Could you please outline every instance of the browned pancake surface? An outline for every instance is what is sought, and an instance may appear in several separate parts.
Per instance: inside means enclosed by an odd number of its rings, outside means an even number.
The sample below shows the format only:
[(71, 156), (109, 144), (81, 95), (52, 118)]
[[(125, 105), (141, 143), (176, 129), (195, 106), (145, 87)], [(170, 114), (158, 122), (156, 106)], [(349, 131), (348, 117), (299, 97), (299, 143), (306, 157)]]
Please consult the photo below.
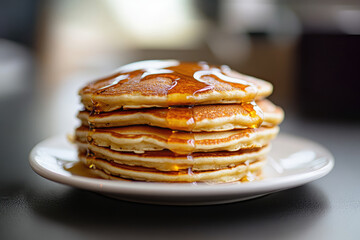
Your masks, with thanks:
[(255, 97), (262, 98), (272, 93), (272, 85), (264, 81), (234, 72), (227, 67), (218, 67), (202, 62), (195, 63), (189, 62), (180, 62), (173, 60), (151, 60), (125, 65), (112, 75), (106, 78), (95, 81), (84, 87), (80, 92), (84, 105), (89, 111), (93, 110), (102, 112), (111, 111), (122, 108), (163, 107), (181, 105), (189, 105), (223, 103), (236, 103), (252, 101)]

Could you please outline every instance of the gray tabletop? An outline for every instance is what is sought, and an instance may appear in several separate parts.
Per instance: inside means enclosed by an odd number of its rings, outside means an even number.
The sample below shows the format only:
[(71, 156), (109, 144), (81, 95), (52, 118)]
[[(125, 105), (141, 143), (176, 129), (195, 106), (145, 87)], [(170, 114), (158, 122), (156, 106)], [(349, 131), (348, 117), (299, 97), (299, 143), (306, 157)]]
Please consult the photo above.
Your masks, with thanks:
[[(12, 117), (3, 119), (1, 127), (2, 137), (1, 144), (2, 158), (0, 162), (0, 239), (108, 239), (112, 238), (131, 239), (239, 239), (358, 239), (360, 234), (360, 125), (356, 123), (313, 121), (303, 119), (295, 115), (288, 114), (286, 120), (282, 125), (282, 131), (311, 139), (323, 145), (331, 151), (335, 158), (335, 167), (331, 173), (324, 178), (300, 187), (272, 194), (256, 199), (231, 204), (195, 207), (182, 207), (147, 205), (115, 200), (98, 194), (51, 182), (35, 174), (29, 166), (27, 156), (31, 148), (40, 138), (30, 124), (33, 113), (31, 109), (23, 106), (24, 102), (11, 101), (12, 106), (27, 109), (21, 113), (14, 111), (7, 115)], [(9, 103), (3, 102), (2, 109), (8, 109)]]

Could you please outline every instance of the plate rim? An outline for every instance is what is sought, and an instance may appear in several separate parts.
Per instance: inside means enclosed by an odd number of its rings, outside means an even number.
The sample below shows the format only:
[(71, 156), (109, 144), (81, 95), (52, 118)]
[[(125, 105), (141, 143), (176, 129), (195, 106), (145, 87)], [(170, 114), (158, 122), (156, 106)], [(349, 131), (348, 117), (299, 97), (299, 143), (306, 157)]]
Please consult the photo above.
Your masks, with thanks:
[(171, 196), (179, 196), (183, 197), (190, 196), (208, 196), (216, 194), (221, 195), (248, 194), (269, 193), (299, 186), (320, 178), (328, 174), (333, 168), (335, 163), (334, 158), (330, 151), (321, 145), (309, 139), (288, 134), (281, 133), (278, 137), (285, 138), (292, 138), (312, 145), (327, 158), (328, 162), (320, 168), (309, 172), (300, 173), (252, 182), (246, 183), (201, 184), (182, 183), (165, 183), (143, 182), (120, 182), (103, 179), (98, 179), (72, 175), (68, 176), (51, 170), (40, 164), (36, 159), (38, 150), (43, 146), (48, 144), (53, 141), (64, 141), (66, 135), (58, 135), (47, 138), (37, 144), (31, 151), (29, 157), (29, 162), (32, 169), (41, 176), (52, 181), (83, 189), (99, 192), (115, 194), (150, 196), (154, 195)]

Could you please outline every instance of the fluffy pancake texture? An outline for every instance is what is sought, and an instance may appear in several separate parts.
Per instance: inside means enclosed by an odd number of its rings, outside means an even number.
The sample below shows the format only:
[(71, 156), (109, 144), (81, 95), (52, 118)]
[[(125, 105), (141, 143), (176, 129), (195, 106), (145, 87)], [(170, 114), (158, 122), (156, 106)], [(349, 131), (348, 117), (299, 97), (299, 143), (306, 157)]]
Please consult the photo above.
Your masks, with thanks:
[(141, 181), (173, 182), (209, 182), (216, 183), (240, 181), (248, 181), (255, 180), (261, 173), (261, 169), (265, 162), (262, 158), (253, 162), (240, 164), (236, 166), (216, 170), (194, 171), (193, 170), (161, 171), (155, 169), (136, 166), (131, 166), (123, 164), (119, 164), (112, 161), (107, 161), (103, 159), (94, 157), (88, 157), (80, 154), (79, 158), (88, 166), (95, 169), (104, 171), (99, 176), (110, 179), (131, 179)]
[(82, 153), (86, 153), (88, 149), (92, 152), (92, 156), (114, 162), (119, 164), (123, 164), (131, 166), (139, 166), (156, 169), (162, 171), (169, 171), (186, 170), (190, 168), (193, 170), (212, 170), (223, 169), (229, 167), (233, 167), (240, 164), (252, 162), (258, 159), (263, 159), (270, 150), (270, 146), (248, 149), (244, 149), (232, 152), (228, 151), (222, 151), (207, 153), (193, 153), (190, 159), (187, 155), (178, 155), (169, 150), (155, 151), (150, 151), (139, 154), (131, 152), (125, 152), (115, 151), (105, 147), (101, 147), (94, 144), (89, 144), (77, 141), (77, 143)]
[[(77, 140), (81, 142), (88, 141), (96, 145), (104, 147), (108, 147), (114, 150), (121, 151), (141, 153), (145, 151), (155, 151), (167, 149), (179, 154), (189, 154), (193, 152), (197, 152), (232, 151), (261, 147), (265, 145), (278, 134), (279, 128), (277, 127), (268, 128), (264, 127), (253, 129), (236, 130), (220, 132), (201, 132), (197, 133), (181, 132), (172, 133), (172, 130), (154, 127), (139, 125), (141, 126), (131, 126), (115, 128), (97, 129), (89, 130), (83, 126), (76, 129), (75, 134)], [(193, 140), (193, 144), (189, 145), (188, 140)]]
[[(82, 124), (86, 126), (90, 124), (95, 128), (114, 127), (133, 125), (148, 125), (177, 130), (197, 132), (206, 131), (223, 131), (237, 129), (255, 128), (261, 125), (266, 126), (277, 126), (283, 119), (284, 114), (281, 108), (276, 106), (269, 101), (264, 99), (256, 102), (256, 104), (252, 103), (234, 104), (201, 105), (190, 108), (184, 107), (162, 108), (153, 108), (134, 110), (120, 110), (91, 115), (89, 111), (80, 111), (78, 117), (82, 122)], [(194, 124), (189, 124), (190, 120)]]
[(78, 92), (85, 109), (77, 114), (82, 124), (75, 131), (75, 142), (78, 147), (79, 159), (94, 174), (104, 179), (167, 182), (209, 182), (213, 183), (232, 182), (245, 182), (260, 179), (267, 155), (271, 148), (271, 140), (277, 136), (284, 114), (283, 110), (266, 99), (272, 92), (272, 85), (265, 81), (238, 73), (225, 66), (216, 66), (201, 62), (181, 62), (174, 60), (150, 60), (125, 65), (106, 77), (90, 83)]

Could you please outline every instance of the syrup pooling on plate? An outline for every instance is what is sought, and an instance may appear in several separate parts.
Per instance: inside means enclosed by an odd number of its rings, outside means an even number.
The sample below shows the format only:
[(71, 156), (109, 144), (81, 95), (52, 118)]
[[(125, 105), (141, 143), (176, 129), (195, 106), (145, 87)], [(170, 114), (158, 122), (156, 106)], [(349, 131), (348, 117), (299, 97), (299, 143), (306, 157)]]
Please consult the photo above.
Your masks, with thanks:
[(93, 178), (102, 179), (91, 171), (91, 167), (89, 166), (87, 167), (86, 165), (81, 162), (75, 162), (77, 163), (67, 164), (65, 165), (64, 163), (63, 167), (64, 169), (69, 172), (73, 175), (86, 177)]

